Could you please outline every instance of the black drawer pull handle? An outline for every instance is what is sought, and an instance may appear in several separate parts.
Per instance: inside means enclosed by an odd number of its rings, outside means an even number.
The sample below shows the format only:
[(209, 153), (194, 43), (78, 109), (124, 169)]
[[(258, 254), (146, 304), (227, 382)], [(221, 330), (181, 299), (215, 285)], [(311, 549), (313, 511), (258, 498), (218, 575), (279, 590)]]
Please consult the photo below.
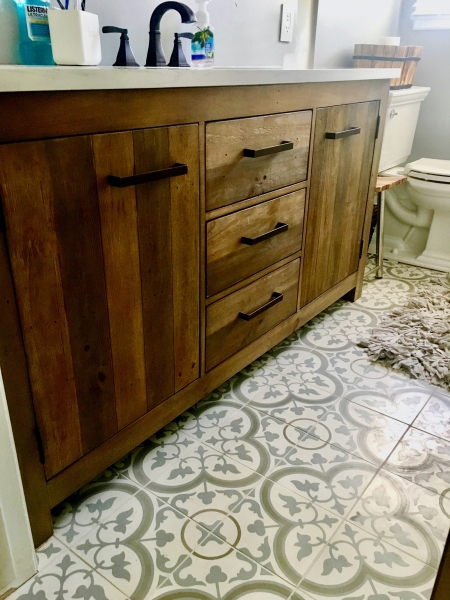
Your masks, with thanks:
[(274, 229), (261, 235), (254, 238), (242, 237), (242, 243), (251, 246), (259, 243), (270, 238), (280, 234), (288, 230), (288, 224), (283, 223), (279, 222)]
[(326, 139), (338, 139), (355, 135), (359, 134), (362, 130), (358, 127), (351, 127), (349, 129), (337, 132), (326, 132), (326, 136), (325, 134)]
[(188, 166), (184, 164), (176, 163), (171, 168), (154, 171), (142, 174), (125, 177), (119, 177), (110, 175), (106, 178), (110, 186), (122, 188), (129, 186), (137, 185), (187, 174), (188, 172)]
[(275, 292), (272, 295), (272, 299), (267, 303), (258, 309), (253, 312), (249, 314), (240, 312), (238, 316), (241, 320), (249, 321), (253, 319), (261, 314), (273, 306), (277, 304), (283, 300), (283, 294)]
[(268, 155), (286, 151), (294, 149), (294, 143), (287, 141), (283, 141), (278, 145), (274, 146), (260, 149), (259, 150), (247, 149), (247, 148), (243, 150), (244, 156), (251, 158), (256, 158)]

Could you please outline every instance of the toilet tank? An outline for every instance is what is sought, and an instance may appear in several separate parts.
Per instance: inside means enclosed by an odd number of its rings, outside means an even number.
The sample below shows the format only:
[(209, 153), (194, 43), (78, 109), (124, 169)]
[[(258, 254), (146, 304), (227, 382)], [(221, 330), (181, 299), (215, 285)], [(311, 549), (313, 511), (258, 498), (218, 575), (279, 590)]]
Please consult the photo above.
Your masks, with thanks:
[(381, 172), (406, 162), (411, 153), (415, 133), (420, 109), (422, 101), (426, 98), (430, 90), (430, 87), (411, 87), (411, 88), (400, 90), (391, 90), (383, 141), (379, 170)]

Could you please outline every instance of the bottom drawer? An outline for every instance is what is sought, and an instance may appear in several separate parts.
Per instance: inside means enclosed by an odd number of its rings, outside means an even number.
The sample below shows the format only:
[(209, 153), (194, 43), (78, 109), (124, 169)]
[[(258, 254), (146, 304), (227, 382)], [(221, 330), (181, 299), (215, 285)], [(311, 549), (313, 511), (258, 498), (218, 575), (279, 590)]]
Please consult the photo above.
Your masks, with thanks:
[(209, 370), (234, 354), (296, 312), (300, 264), (299, 258), (207, 307), (206, 318), (206, 370)]

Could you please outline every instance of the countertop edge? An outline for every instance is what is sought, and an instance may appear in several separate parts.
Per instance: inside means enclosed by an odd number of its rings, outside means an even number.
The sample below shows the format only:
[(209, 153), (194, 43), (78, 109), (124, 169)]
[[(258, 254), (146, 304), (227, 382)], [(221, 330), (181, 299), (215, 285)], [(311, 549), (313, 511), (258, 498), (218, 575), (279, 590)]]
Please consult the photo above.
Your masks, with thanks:
[(243, 86), (313, 83), (326, 83), (352, 81), (359, 81), (396, 78), (400, 76), (401, 69), (309, 69), (301, 70), (234, 68), (216, 68), (207, 70), (167, 68), (151, 68), (75, 67), (30, 67), (15, 65), (0, 65), (0, 93), (59, 91), (69, 91), (183, 88)]

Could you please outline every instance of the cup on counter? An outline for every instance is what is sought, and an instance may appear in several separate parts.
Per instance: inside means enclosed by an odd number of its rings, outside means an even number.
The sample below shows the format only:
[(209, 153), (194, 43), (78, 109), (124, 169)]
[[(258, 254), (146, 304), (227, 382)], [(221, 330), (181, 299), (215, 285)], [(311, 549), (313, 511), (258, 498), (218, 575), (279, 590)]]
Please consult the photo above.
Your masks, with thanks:
[(49, 24), (53, 58), (56, 64), (63, 65), (93, 66), (99, 64), (101, 60), (101, 53), (100, 32), (98, 15), (80, 10), (60, 10), (56, 9), (48, 11)]
[(382, 37), (380, 41), (380, 44), (383, 45), (388, 45), (399, 46), (400, 44), (400, 37)]

